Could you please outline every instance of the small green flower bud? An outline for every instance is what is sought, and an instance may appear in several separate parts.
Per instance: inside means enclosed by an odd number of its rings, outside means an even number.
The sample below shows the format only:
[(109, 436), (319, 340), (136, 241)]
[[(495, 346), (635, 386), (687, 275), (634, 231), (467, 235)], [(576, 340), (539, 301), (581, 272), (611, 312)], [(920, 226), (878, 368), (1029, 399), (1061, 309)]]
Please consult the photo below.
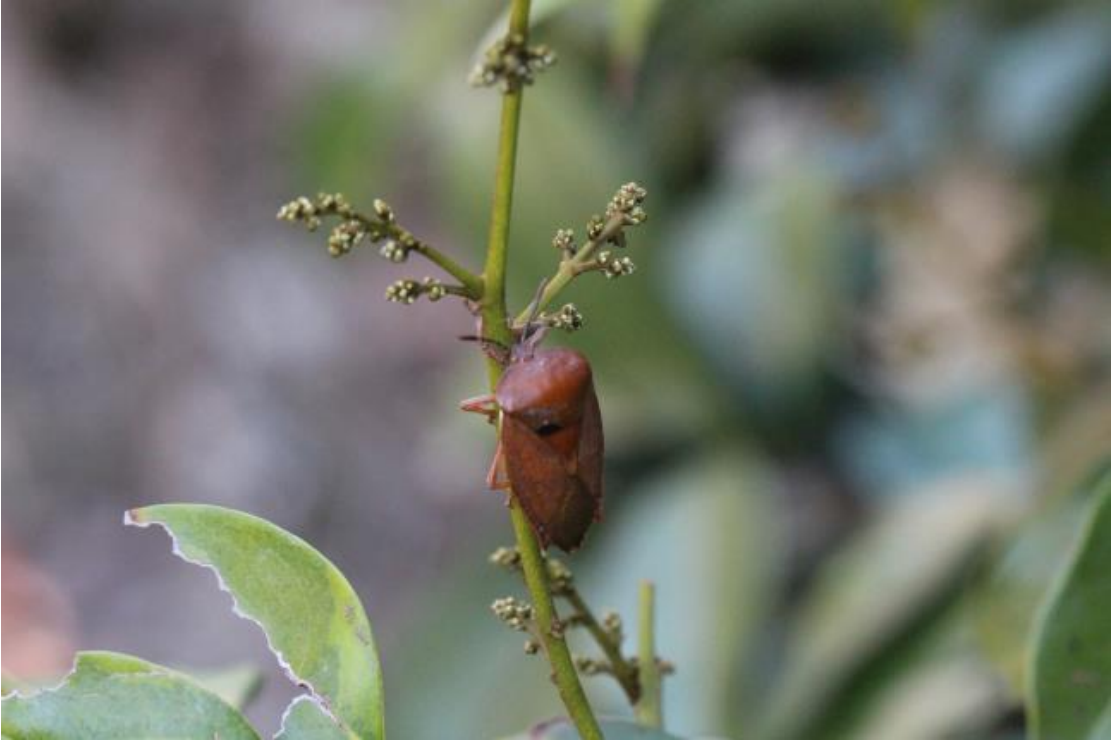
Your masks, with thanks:
[(591, 216), (586, 225), (586, 232), (589, 239), (593, 241), (598, 239), (601, 235), (605, 227), (605, 220), (600, 216), (596, 214)]
[(545, 321), (550, 327), (570, 331), (576, 331), (582, 328), (584, 324), (584, 319), (582, 315), (573, 304), (565, 304), (556, 314), (546, 317)]
[(384, 201), (380, 199), (375, 199), (373, 202), (373, 206), (376, 216), (382, 221), (386, 223), (393, 223), (395, 219), (394, 213), (391, 207)]
[(425, 277), (422, 283), (422, 290), (427, 296), (430, 301), (435, 302), (443, 298), (447, 293), (445, 286), (440, 282), (430, 277)]
[(534, 616), (532, 606), (519, 601), (513, 597), (506, 597), (495, 600), (490, 607), (497, 617), (513, 630), (520, 631), (527, 631)]
[(349, 252), (365, 238), (367, 233), (362, 222), (353, 218), (343, 222), (333, 228), (328, 240), (328, 252), (334, 256), (340, 256)]
[(553, 238), (552, 245), (557, 249), (569, 254), (574, 254), (576, 250), (576, 246), (574, 232), (569, 229), (559, 229)]
[(632, 274), (636, 269), (635, 265), (629, 257), (614, 257), (609, 251), (603, 251), (598, 256), (597, 261), (606, 277), (610, 279), (626, 276)]
[(416, 281), (409, 279), (403, 279), (395, 282), (388, 287), (386, 291), (385, 296), (388, 301), (400, 303), (407, 305), (413, 304), (420, 293), (420, 286)]
[(496, 41), (485, 53), (482, 61), (475, 65), (468, 78), (471, 85), (478, 86), (497, 86), (504, 92), (510, 92), (523, 86), (532, 84), (536, 74), (553, 65), (557, 59), (555, 53), (547, 46), (526, 47), (524, 38), (518, 34), (511, 34)]
[(499, 547), (490, 555), (489, 560), (492, 564), (500, 566), (513, 568), (518, 566), (520, 562), (520, 552), (515, 548), (503, 547)]
[(405, 261), (408, 256), (408, 250), (400, 244), (392, 239), (386, 239), (379, 249), (379, 254), (384, 258), (395, 263), (400, 263)]

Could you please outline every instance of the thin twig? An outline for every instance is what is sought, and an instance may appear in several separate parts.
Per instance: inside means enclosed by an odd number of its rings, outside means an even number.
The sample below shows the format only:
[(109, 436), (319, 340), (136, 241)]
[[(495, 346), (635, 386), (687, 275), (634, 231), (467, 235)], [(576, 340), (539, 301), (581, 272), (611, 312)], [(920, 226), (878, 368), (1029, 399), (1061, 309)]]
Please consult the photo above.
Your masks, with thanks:
[[(602, 230), (596, 238), (588, 241), (569, 259), (562, 260), (557, 271), (547, 282), (537, 302), (538, 310), (542, 310), (548, 307), (559, 293), (576, 277), (583, 272), (582, 268), (589, 263), (597, 250), (626, 225), (622, 214), (616, 214), (605, 223)], [(529, 318), (529, 308), (517, 316), (513, 325), (514, 330), (523, 329)]]
[(622, 655), (619, 644), (612, 633), (605, 629), (598, 621), (583, 598), (576, 589), (570, 588), (561, 594), (573, 607), (581, 625), (585, 627), (592, 636), (608, 660), (611, 668), (611, 673), (620, 685), (631, 704), (636, 705), (640, 698), (641, 694), (637, 668)]
[(638, 722), (646, 727), (657, 728), (662, 727), (662, 691), (660, 666), (657, 661), (654, 634), (654, 584), (649, 581), (641, 581), (639, 591), (638, 632), (638, 666), (642, 695), (633, 709)]

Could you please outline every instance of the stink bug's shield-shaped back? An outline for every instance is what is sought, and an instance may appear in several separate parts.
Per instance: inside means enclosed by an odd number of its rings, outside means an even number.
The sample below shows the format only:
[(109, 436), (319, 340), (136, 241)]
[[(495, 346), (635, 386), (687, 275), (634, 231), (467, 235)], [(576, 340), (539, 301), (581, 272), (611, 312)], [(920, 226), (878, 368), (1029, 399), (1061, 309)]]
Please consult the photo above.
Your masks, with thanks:
[(602, 517), (602, 464), (604, 445), (600, 411), (589, 364), (583, 355), (569, 348), (537, 351), (510, 364), (497, 387), (495, 397), (502, 414), (501, 460), (514, 496), (526, 514), (544, 547), (554, 544), (567, 552), (580, 546), (590, 525)]

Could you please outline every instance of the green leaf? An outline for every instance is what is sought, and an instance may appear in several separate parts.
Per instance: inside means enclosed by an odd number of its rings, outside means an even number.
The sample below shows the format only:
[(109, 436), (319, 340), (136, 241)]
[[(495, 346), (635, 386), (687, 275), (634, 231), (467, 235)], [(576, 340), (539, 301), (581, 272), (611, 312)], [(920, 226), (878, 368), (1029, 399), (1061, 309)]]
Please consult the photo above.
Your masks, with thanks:
[(14, 694), (3, 699), (2, 733), (14, 740), (22, 738), (80, 738), (87, 740), (130, 738), (218, 738), (222, 740), (255, 739), (259, 737), (239, 712), (183, 674), (130, 656), (107, 652), (78, 653), (74, 670), (57, 689), (44, 690), (28, 696)]
[[(611, 512), (584, 549), (582, 559), (570, 563), (586, 600), (623, 615), (629, 635), (636, 633), (637, 579), (654, 581), (657, 593), (656, 636), (658, 654), (676, 666), (676, 674), (663, 680), (663, 714), (665, 726), (683, 735), (708, 730), (740, 734), (751, 720), (745, 703), (756, 701), (763, 683), (736, 670), (741, 665), (761, 659), (762, 627), (775, 600), (783, 561), (783, 521), (772, 494), (774, 484), (761, 460), (742, 445), (730, 441), (662, 472), (629, 493), (630, 506)], [(587, 684), (603, 714), (618, 712), (627, 704), (611, 681), (599, 679)], [(591, 655), (595, 649), (577, 630), (570, 635), (573, 650)]]
[(1079, 543), (1069, 563), (1062, 572), (1043, 607), (1034, 636), (1031, 654), (1029, 714), (1035, 740), (1094, 740), (1107, 737), (1106, 731), (1111, 723), (1111, 563), (1111, 474), (1106, 474), (1097, 485), (1092, 510)]
[[(1016, 702), (1020, 701), (1027, 682), (1028, 643), (1041, 605), (1045, 600), (1054, 576), (1067, 562), (1071, 546), (1088, 508), (1087, 497), (1077, 497), (1057, 501), (1022, 524), (1021, 528), (1007, 535), (1005, 547), (991, 567), (991, 574), (970, 596), (968, 613), (978, 647), (1003, 679)], [(1090, 491), (1090, 481), (1084, 491)]]
[(979, 566), (992, 535), (1010, 516), (1011, 502), (973, 478), (957, 481), (890, 506), (878, 520), (826, 563), (802, 603), (788, 639), (785, 666), (765, 708), (758, 737), (779, 740), (816, 737), (830, 738), (850, 736), (853, 724), (860, 721), (884, 687), (891, 686), (900, 672), (913, 666), (916, 651), (929, 644), (964, 591), (967, 576)]
[[(654, 729), (644, 727), (628, 720), (610, 719), (599, 721), (606, 740), (681, 740), (678, 736)], [(563, 717), (536, 725), (523, 734), (504, 739), (506, 740), (579, 740), (580, 736), (570, 721)]]
[(175, 553), (188, 562), (211, 568), (217, 575), (221, 588), (232, 595), (236, 613), (257, 623), (264, 630), (272, 651), (291, 680), (307, 689), (334, 718), (359, 737), (369, 740), (381, 740), (384, 736), (382, 687), (379, 662), (370, 626), (361, 603), (347, 580), (331, 562), (301, 539), (255, 516), (215, 506), (171, 504), (131, 510), (124, 521), (137, 526), (161, 525), (173, 538)]
[(300, 696), (289, 705), (283, 718), (280, 732), (275, 736), (275, 740), (358, 740), (357, 736), (336, 724), (310, 696)]

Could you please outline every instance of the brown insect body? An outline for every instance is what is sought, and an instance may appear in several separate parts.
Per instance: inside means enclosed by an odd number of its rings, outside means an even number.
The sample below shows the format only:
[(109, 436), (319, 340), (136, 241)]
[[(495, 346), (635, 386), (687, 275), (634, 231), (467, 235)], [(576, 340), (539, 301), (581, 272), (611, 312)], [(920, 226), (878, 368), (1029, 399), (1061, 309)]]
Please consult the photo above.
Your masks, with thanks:
[(604, 444), (600, 412), (589, 363), (581, 353), (567, 348), (554, 348), (535, 352), (511, 362), (496, 388), (494, 397), (502, 413), (501, 445), (498, 454), (514, 496), (520, 503), (544, 547), (554, 544), (567, 552), (580, 546), (590, 525), (602, 517), (602, 464)]

